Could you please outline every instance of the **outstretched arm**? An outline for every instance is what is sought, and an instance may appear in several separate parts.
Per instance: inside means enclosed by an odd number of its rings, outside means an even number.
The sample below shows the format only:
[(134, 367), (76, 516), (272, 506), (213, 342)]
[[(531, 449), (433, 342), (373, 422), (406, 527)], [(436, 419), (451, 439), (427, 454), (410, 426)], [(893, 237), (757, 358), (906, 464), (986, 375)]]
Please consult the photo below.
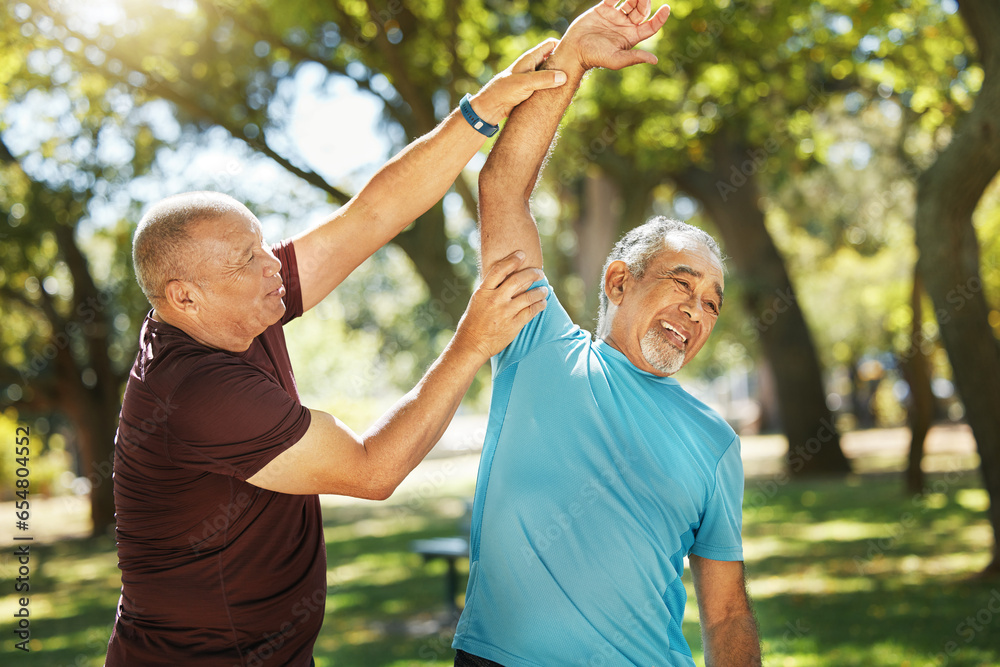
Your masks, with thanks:
[[(394, 237), (441, 198), (470, 159), (482, 146), (486, 137), (474, 129), (456, 109), (432, 131), (416, 140), (385, 164), (355, 196), (328, 219), (294, 239), (304, 310), (308, 310), (328, 295), (340, 282), (373, 253)], [(566, 78), (558, 71), (535, 71), (537, 66), (552, 50), (555, 42), (550, 40), (527, 52), (506, 70), (492, 79), (471, 101), (472, 108), (484, 120), (496, 125), (518, 104), (539, 88), (562, 85)]]
[(632, 48), (655, 33), (663, 26), (670, 9), (664, 5), (649, 20), (650, 0), (627, 0), (616, 7), (616, 0), (603, 0), (574, 21), (542, 68), (564, 71), (569, 81), (558, 88), (537, 91), (512, 112), (479, 177), (482, 273), (486, 274), (495, 263), (515, 250), (523, 250), (526, 255), (525, 266), (542, 267), (542, 253), (535, 223), (530, 210), (530, 197), (560, 121), (587, 70), (596, 67), (619, 69), (638, 63), (656, 63), (656, 58), (650, 53)]
[(518, 270), (525, 256), (519, 252), (503, 260), (485, 277), (473, 296), (452, 340), (413, 390), (406, 394), (360, 437), (334, 416), (317, 410), (311, 410), (311, 423), (305, 435), (249, 479), (249, 483), (273, 491), (291, 494), (329, 493), (376, 499), (385, 499), (437, 442), (447, 427), (479, 368), (492, 356), (504, 348), (531, 318), (545, 308), (545, 288), (524, 291), (542, 275), (537, 269)]

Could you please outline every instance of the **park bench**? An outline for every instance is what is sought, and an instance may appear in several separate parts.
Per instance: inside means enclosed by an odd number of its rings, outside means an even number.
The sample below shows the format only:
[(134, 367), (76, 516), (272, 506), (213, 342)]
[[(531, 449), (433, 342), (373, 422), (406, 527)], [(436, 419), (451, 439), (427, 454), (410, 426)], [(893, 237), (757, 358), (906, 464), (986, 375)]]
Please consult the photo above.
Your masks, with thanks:
[(457, 536), (432, 538), (411, 541), (411, 551), (422, 556), (425, 564), (437, 559), (444, 559), (447, 564), (445, 583), (446, 606), (449, 612), (457, 616), (460, 609), (456, 601), (458, 585), (457, 561), (462, 558), (469, 558), (469, 535), (471, 524), (471, 512), (472, 504), (470, 500), (466, 505), (466, 512), (458, 523), (463, 535)]

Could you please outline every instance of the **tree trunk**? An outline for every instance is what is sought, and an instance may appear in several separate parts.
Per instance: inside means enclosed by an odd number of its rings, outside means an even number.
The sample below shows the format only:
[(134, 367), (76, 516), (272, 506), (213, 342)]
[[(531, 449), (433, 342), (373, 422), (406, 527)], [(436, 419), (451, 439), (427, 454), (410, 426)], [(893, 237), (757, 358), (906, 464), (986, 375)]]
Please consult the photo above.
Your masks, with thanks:
[(916, 236), (920, 253), (918, 267), (934, 304), (942, 339), (952, 365), (956, 387), (962, 398), (980, 455), (982, 476), (991, 501), (988, 513), (994, 532), (993, 559), (986, 571), (1000, 574), (1000, 410), (1000, 347), (987, 321), (989, 310), (982, 289), (979, 247), (971, 217), (985, 189), (1000, 170), (1000, 5), (994, 0), (964, 0), (958, 5), (961, 16), (977, 41), (984, 70), (984, 81), (971, 111), (957, 123), (952, 141), (917, 181)]
[[(581, 210), (574, 227), (577, 238), (577, 251), (573, 263), (574, 272), (583, 280), (585, 298), (581, 312), (573, 312), (575, 320), (583, 325), (581, 319), (591, 317), (596, 318), (599, 306), (599, 292), (603, 284), (602, 268), (606, 259), (617, 239), (616, 234), (621, 216), (621, 193), (615, 182), (605, 174), (599, 172), (595, 175), (588, 174), (584, 177)], [(596, 320), (593, 320), (592, 330), (596, 330)]]
[(439, 202), (405, 231), (397, 236), (394, 241), (410, 258), (416, 270), (428, 287), (432, 309), (441, 314), (443, 324), (453, 327), (457, 325), (471, 297), (471, 290), (467, 282), (456, 275), (446, 255), (448, 241), (445, 229), (443, 204)]
[(869, 395), (865, 381), (861, 379), (860, 368), (861, 362), (856, 355), (853, 355), (848, 364), (848, 372), (850, 383), (850, 402), (851, 412), (855, 419), (855, 428), (859, 430), (868, 428), (872, 426), (868, 417), (869, 413)]
[(848, 473), (850, 466), (840, 447), (839, 436), (826, 403), (824, 385), (814, 344), (781, 257), (768, 232), (758, 202), (760, 196), (755, 178), (756, 162), (746, 160), (748, 154), (739, 143), (720, 136), (715, 139), (712, 172), (693, 166), (674, 176), (679, 185), (700, 200), (720, 231), (735, 268), (742, 277), (746, 308), (752, 319), (743, 328), (749, 338), (759, 337), (765, 355), (774, 373), (780, 406), (782, 425), (789, 444), (786, 460), (790, 473), (797, 476)]
[(71, 396), (66, 398), (59, 408), (70, 418), (79, 451), (80, 476), (86, 478), (90, 485), (90, 500), (93, 537), (108, 536), (115, 525), (115, 511), (113, 489), (113, 471), (114, 443), (119, 412), (117, 404), (109, 405), (100, 400), (99, 393), (80, 386), (70, 391)]
[(923, 321), (922, 305), (923, 283), (919, 273), (915, 271), (911, 301), (912, 314), (910, 342), (905, 358), (901, 359), (899, 364), (910, 391), (907, 419), (911, 432), (911, 438), (906, 475), (906, 491), (912, 494), (922, 494), (925, 486), (925, 477), (922, 468), (925, 440), (933, 421), (934, 413), (934, 398), (931, 386), (931, 374), (929, 360), (923, 349), (924, 338), (922, 329)]
[[(115, 522), (113, 487), (111, 474), (114, 452), (114, 443), (121, 400), (122, 384), (127, 376), (115, 372), (108, 353), (111, 343), (110, 336), (112, 328), (108, 307), (112, 300), (110, 296), (101, 292), (93, 280), (87, 259), (76, 241), (75, 227), (65, 224), (55, 224), (54, 230), (62, 254), (73, 278), (74, 294), (73, 320), (85, 340), (88, 368), (75, 368), (66, 382), (72, 384), (77, 410), (74, 416), (85, 464), (88, 468), (81, 472), (92, 481), (90, 494), (94, 536), (106, 535)], [(92, 371), (94, 379), (93, 387), (87, 387), (82, 380), (82, 373), (87, 370)]]

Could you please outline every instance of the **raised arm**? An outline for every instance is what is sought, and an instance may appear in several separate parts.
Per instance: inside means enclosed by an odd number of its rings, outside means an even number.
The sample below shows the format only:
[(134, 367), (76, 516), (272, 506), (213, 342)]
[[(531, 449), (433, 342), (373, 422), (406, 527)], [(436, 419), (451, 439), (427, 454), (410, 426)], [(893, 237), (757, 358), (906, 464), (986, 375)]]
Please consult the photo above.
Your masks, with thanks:
[(596, 67), (619, 69), (638, 63), (656, 63), (655, 55), (632, 48), (661, 29), (669, 13), (669, 7), (663, 6), (649, 20), (650, 0), (627, 0), (616, 7), (616, 0), (603, 0), (574, 21), (542, 68), (563, 71), (568, 78), (567, 84), (556, 88), (537, 91), (513, 110), (479, 177), (479, 212), (481, 232), (481, 264), (484, 275), (499, 260), (517, 249), (526, 253), (525, 266), (542, 267), (542, 253), (536, 226), (530, 210), (530, 199), (545, 158), (562, 117), (587, 70)]
[(746, 590), (743, 561), (718, 561), (692, 555), (689, 559), (698, 603), (706, 667), (761, 667), (761, 652), (757, 625)]
[[(467, 122), (459, 110), (455, 110), (432, 131), (416, 140), (387, 162), (352, 199), (325, 221), (294, 238), (304, 309), (308, 310), (324, 298), (361, 263), (442, 198), (463, 168), (482, 146), (486, 137)], [(538, 89), (561, 85), (566, 77), (558, 71), (535, 71), (537, 66), (553, 49), (555, 41), (550, 39), (527, 52), (506, 70), (495, 77), (471, 99), (471, 107), (483, 120), (495, 125), (505, 118), (512, 108)]]

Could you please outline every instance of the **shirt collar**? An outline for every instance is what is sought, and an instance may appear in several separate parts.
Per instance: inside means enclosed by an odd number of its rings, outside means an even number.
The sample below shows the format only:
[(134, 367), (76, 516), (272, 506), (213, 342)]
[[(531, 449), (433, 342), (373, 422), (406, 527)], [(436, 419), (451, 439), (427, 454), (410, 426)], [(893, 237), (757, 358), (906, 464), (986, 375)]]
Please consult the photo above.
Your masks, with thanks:
[(638, 368), (620, 351), (600, 338), (594, 342), (594, 349), (609, 363), (623, 368), (630, 372), (640, 376), (644, 376), (653, 381), (669, 385), (679, 386), (679, 382), (674, 377), (670, 376), (665, 377), (654, 374)]

